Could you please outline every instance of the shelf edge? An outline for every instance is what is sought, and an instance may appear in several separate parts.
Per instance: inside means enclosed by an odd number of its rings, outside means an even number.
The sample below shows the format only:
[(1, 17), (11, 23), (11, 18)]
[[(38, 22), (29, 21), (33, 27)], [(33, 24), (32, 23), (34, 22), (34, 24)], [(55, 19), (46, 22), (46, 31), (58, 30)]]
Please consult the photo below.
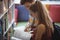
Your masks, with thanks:
[(2, 15), (1, 13), (0, 20), (6, 13), (7, 11), (8, 13), (8, 8)]

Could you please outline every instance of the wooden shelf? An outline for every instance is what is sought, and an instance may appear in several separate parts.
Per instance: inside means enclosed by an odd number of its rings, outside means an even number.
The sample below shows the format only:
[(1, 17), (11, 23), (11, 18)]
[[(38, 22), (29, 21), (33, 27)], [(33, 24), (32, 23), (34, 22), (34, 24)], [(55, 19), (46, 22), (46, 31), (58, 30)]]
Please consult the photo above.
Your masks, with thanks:
[[(5, 12), (4, 10), (4, 12), (0, 14), (0, 20), (8, 11), (8, 10), (7, 8)], [(14, 2), (8, 7), (11, 8), (14, 3)]]

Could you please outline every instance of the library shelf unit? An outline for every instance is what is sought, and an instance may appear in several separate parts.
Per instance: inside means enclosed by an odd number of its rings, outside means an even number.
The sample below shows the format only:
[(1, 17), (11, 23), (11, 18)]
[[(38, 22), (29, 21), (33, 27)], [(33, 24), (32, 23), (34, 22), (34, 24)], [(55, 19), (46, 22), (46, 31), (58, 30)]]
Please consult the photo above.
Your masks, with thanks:
[(13, 37), (14, 30), (13, 29), (15, 25), (14, 22), (15, 21), (14, 16), (15, 15), (14, 12), (15, 7), (14, 0), (0, 0), (0, 40), (11, 40), (12, 35)]

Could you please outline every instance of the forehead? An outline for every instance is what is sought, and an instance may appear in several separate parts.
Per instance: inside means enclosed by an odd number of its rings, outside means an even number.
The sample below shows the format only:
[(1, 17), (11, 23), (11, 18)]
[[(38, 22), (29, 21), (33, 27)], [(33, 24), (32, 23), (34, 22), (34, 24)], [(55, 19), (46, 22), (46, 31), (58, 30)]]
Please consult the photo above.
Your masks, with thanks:
[(35, 2), (35, 0), (33, 0), (32, 4), (36, 3)]
[(30, 10), (30, 14), (37, 14), (39, 12), (34, 12)]

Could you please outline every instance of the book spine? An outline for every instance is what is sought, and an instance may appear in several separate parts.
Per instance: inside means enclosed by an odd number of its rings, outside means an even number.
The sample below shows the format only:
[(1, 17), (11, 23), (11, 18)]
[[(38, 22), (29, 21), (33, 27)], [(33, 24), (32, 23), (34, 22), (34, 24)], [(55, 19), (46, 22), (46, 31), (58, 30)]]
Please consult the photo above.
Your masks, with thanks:
[(3, 12), (3, 1), (0, 1), (0, 14), (4, 13)]
[(2, 23), (3, 25), (2, 20), (0, 20), (0, 39), (3, 40), (3, 34), (2, 31), (3, 33), (2, 28)]

